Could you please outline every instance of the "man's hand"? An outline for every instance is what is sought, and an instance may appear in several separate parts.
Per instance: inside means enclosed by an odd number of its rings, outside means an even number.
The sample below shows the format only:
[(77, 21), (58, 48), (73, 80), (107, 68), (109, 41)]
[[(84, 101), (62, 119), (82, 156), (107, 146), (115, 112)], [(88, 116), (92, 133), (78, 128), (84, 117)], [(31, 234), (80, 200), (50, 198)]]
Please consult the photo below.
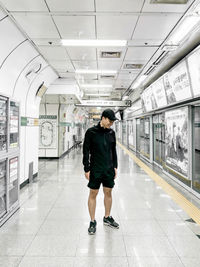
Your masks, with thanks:
[(89, 180), (90, 176), (90, 172), (91, 171), (85, 173), (85, 175), (86, 179)]
[(117, 168), (114, 168), (115, 172), (114, 180), (115, 178), (116, 180), (117, 174)]

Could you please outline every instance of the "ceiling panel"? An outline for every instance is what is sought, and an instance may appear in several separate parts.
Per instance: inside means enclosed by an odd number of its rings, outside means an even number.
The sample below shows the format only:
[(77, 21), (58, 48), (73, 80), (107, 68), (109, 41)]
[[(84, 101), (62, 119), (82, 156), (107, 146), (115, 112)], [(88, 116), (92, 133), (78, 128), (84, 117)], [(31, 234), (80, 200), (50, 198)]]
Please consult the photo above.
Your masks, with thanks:
[(50, 9), (50, 11), (94, 11), (94, 0), (86, 0), (82, 1), (78, 0), (46, 0), (47, 3)]
[(97, 62), (95, 61), (73, 61), (73, 62), (75, 69), (97, 69)]
[(66, 50), (62, 47), (40, 46), (39, 45), (39, 49), (42, 54), (43, 54), (46, 59), (50, 61), (51, 60), (65, 60), (63, 59), (69, 60), (69, 56), (68, 58)]
[(70, 72), (74, 70), (74, 69), (70, 61), (57, 61), (59, 60), (54, 61), (56, 60), (52, 61), (52, 60), (48, 62), (59, 72), (66, 71), (70, 71)]
[(131, 72), (126, 71), (128, 72), (121, 72), (119, 73), (117, 78), (119, 79), (117, 80), (132, 80), (138, 75), (139, 71), (137, 72), (138, 73), (134, 72), (129, 71)]
[(74, 81), (75, 77), (75, 73), (67, 72), (59, 72), (59, 76), (63, 78), (68, 78), (68, 79), (72, 78)]
[(11, 0), (1, 0), (1, 3), (5, 6), (7, 10), (12, 11), (48, 11), (48, 9), (45, 3), (45, 1), (41, 0), (33, 0), (35, 1), (29, 0), (19, 0), (15, 1)]
[(122, 60), (113, 59), (111, 60), (104, 59), (106, 60), (100, 60), (98, 61), (98, 65), (99, 69), (112, 70), (116, 70), (120, 69), (122, 62)]
[(96, 10), (99, 11), (125, 12), (140, 12), (141, 9), (143, 5), (143, 1), (139, 0), (122, 0), (124, 1), (118, 0), (96, 0)]
[(119, 80), (121, 79), (117, 80), (116, 81), (114, 85), (115, 88), (124, 88), (125, 89), (129, 87), (132, 82), (133, 81), (127, 80)]
[(77, 80), (85, 82), (87, 80), (97, 80), (98, 76), (94, 74), (83, 74), (85, 75), (76, 74), (76, 78)]
[(96, 60), (96, 49), (94, 48), (78, 47), (67, 47), (67, 50), (69, 55), (72, 60)]
[(93, 16), (53, 16), (55, 22), (57, 26), (62, 38), (70, 39), (91, 39), (96, 39), (95, 32), (95, 17)]
[(190, 5), (193, 1), (191, 0), (189, 0), (187, 4), (150, 4), (150, 1), (148, 0), (146, 0), (144, 6), (142, 10), (144, 12), (176, 12), (185, 12)]
[(16, 13), (12, 14), (16, 20), (23, 29), (28, 35), (31, 38), (59, 38), (59, 36), (55, 26), (50, 16), (38, 14), (29, 14), (27, 17), (27, 14), (23, 13), (18, 14)]
[(97, 19), (97, 38), (102, 39), (124, 39), (126, 40), (131, 39), (132, 33), (136, 24), (136, 23), (138, 16), (129, 16), (125, 15), (117, 16), (109, 16), (103, 15), (101, 16), (97, 16), (96, 21)]
[(178, 21), (180, 17), (180, 14), (159, 14), (157, 15), (146, 15), (140, 16), (139, 20), (132, 39), (155, 39), (164, 40), (169, 33)]
[(36, 45), (41, 46), (49, 46), (49, 47), (53, 45), (55, 46), (59, 46), (61, 45), (61, 41), (60, 38), (32, 38), (33, 41)]
[(130, 61), (134, 61), (135, 63), (148, 61), (153, 54), (159, 48), (155, 47), (130, 47), (129, 49), (128, 47), (127, 53), (125, 59), (126, 60)]

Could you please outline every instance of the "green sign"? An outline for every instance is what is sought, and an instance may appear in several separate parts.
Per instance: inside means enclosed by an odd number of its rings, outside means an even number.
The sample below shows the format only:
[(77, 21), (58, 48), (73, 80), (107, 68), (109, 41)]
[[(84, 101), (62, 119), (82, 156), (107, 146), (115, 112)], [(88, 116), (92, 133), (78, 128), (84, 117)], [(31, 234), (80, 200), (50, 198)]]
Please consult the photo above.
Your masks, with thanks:
[(27, 126), (27, 117), (21, 117), (21, 126)]

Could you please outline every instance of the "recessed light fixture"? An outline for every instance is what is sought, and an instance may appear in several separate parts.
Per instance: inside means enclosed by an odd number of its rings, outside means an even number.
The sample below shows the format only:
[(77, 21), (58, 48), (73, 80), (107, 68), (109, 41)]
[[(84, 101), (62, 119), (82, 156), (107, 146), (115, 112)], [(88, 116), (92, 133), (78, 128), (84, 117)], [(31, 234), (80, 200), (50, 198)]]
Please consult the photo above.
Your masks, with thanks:
[(80, 87), (89, 88), (112, 88), (112, 85), (108, 84), (80, 84), (79, 83)]
[(77, 69), (75, 72), (75, 73), (80, 74), (115, 74), (118, 72), (115, 70), (97, 70), (81, 69)]
[(90, 93), (92, 94), (88, 93), (84, 95), (91, 96), (110, 96), (110, 94), (105, 94), (97, 93), (99, 94)]
[(63, 46), (83, 46), (100, 47), (98, 46), (104, 47), (108, 46), (115, 47), (122, 47), (127, 45), (127, 41), (125, 40), (93, 40), (85, 40), (73, 39), (75, 40), (69, 39), (62, 39), (61, 41)]

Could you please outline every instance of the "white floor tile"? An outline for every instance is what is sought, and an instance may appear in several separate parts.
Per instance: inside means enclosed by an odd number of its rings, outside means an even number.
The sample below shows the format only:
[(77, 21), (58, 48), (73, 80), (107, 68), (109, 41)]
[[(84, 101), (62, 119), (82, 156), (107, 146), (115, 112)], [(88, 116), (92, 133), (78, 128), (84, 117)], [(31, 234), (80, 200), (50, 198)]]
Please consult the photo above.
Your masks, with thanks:
[(178, 257), (177, 258), (173, 257), (164, 257), (155, 256), (151, 257), (128, 257), (129, 266), (132, 267), (184, 267), (184, 266)]
[(35, 257), (31, 257), (25, 256), (27, 257), (24, 257), (19, 266), (20, 267), (74, 267), (74, 258), (72, 257)]

